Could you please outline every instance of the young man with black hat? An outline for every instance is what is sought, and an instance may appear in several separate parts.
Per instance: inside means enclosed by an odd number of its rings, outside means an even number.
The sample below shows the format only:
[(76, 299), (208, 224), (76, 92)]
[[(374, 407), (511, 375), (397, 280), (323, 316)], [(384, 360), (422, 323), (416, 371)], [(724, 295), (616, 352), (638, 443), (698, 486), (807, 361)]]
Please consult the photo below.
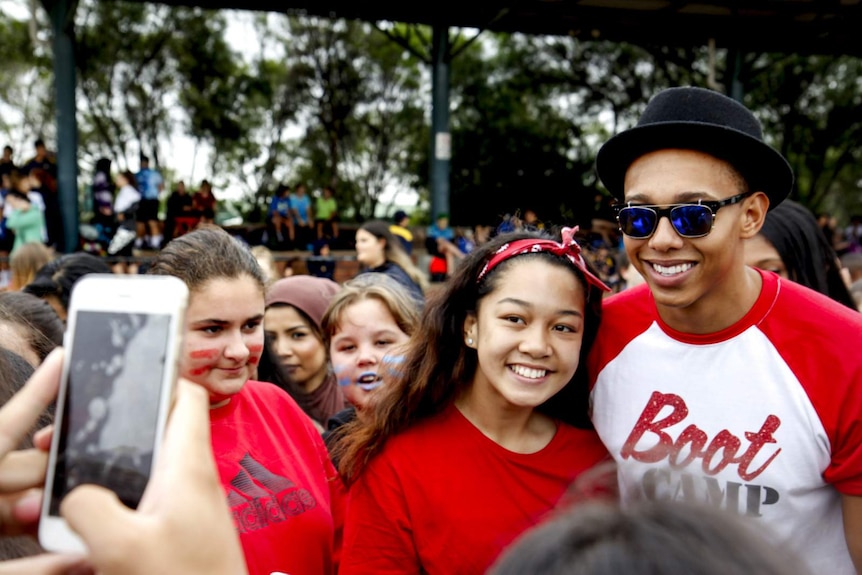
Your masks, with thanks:
[(763, 141), (760, 124), (747, 108), (716, 92), (697, 88), (674, 88), (661, 92), (648, 104), (637, 126), (610, 139), (597, 154), (597, 172), (618, 202), (618, 217), (627, 255), (647, 282), (606, 300), (602, 326), (590, 356), (592, 413), (597, 431), (617, 461), (622, 499), (664, 499), (709, 502), (759, 521), (764, 530), (802, 554), (813, 573), (850, 574), (862, 569), (862, 354), (862, 315), (802, 286), (745, 265), (743, 241), (758, 233), (768, 209), (784, 200), (792, 189), (793, 174), (785, 159)]

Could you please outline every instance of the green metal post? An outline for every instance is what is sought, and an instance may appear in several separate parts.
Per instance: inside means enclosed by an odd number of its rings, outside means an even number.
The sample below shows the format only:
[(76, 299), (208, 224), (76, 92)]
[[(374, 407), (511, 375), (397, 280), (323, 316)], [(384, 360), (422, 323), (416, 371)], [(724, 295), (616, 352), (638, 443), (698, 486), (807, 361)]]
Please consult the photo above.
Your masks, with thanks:
[(432, 98), (430, 174), (432, 222), (440, 213), (449, 213), (451, 140), (449, 129), (449, 104), (450, 70), (448, 26), (438, 24), (433, 27), (432, 58)]
[(43, 5), (48, 13), (52, 24), (57, 134), (58, 197), (60, 205), (63, 230), (63, 243), (57, 247), (67, 253), (75, 251), (78, 247), (79, 235), (79, 221), (77, 171), (77, 128), (75, 99), (76, 91), (75, 46), (74, 31), (74, 15), (77, 5), (77, 0), (42, 0)]

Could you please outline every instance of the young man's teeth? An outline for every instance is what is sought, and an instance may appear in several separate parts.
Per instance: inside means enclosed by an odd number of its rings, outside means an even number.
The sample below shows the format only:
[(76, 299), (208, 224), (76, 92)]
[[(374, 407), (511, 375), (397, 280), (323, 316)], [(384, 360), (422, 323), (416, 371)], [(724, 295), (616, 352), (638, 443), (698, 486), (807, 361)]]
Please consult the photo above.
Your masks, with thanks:
[(663, 266), (655, 263), (651, 265), (659, 274), (667, 276), (679, 274), (689, 270), (694, 265), (690, 263), (680, 264), (672, 266)]
[(515, 373), (523, 377), (533, 379), (537, 379), (545, 376), (547, 372), (546, 370), (541, 370), (529, 368), (517, 365), (513, 365), (511, 368)]

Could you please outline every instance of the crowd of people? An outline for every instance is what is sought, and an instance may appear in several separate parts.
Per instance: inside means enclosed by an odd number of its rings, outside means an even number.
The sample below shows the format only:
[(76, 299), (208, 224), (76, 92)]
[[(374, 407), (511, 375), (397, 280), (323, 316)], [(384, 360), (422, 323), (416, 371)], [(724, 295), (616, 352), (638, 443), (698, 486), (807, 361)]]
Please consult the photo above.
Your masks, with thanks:
[(331, 244), (338, 240), (339, 234), (339, 212), (334, 190), (331, 186), (323, 186), (318, 197), (314, 198), (310, 196), (305, 183), (298, 183), (293, 188), (285, 183), (280, 183), (269, 201), (266, 216), (266, 224), (261, 243), (273, 249), (303, 249), (323, 243)]
[[(44, 261), (34, 252), (14, 275), (15, 291), (0, 295), (0, 360), (20, 368), (2, 369), (5, 404), (0, 411), (0, 527), (4, 572), (332, 574), (686, 573), (849, 574), (862, 571), (862, 361), (862, 317), (853, 298), (854, 249), (838, 250), (809, 211), (789, 198), (794, 176), (785, 158), (764, 142), (760, 124), (745, 106), (714, 91), (684, 86), (659, 92), (634, 126), (605, 142), (596, 159), (597, 176), (616, 201), (617, 230), (587, 233), (525, 210), (506, 218), (498, 229), (458, 238), (442, 213), (422, 236), (441, 271), (435, 283), (409, 251), (417, 238), (405, 215), (363, 223), (355, 234), (360, 273), (344, 283), (310, 275), (281, 276), (257, 253), (216, 225), (203, 224), (164, 243), (145, 273), (178, 276), (190, 291), (176, 400), (160, 461), (140, 507), (132, 512), (99, 486), (78, 486), (63, 502), (60, 513), (87, 544), (85, 556), (45, 554), (21, 535), (34, 533), (50, 431), (34, 431), (49, 422), (59, 380), (63, 324), (75, 282), (85, 274), (111, 271), (101, 258), (82, 252)], [(282, 240), (333, 232), (309, 206), (303, 226), (276, 210)]]
[[(123, 273), (122, 262), (130, 260), (134, 250), (158, 251), (172, 239), (200, 225), (215, 222), (217, 201), (210, 182), (204, 178), (196, 191), (190, 193), (183, 180), (178, 180), (165, 199), (165, 180), (160, 171), (150, 166), (150, 159), (145, 155), (140, 155), (139, 171), (124, 170), (112, 176), (112, 160), (106, 157), (97, 160), (93, 177), (89, 190), (92, 201), (92, 218), (82, 228), (83, 251), (103, 256), (107, 255), (116, 257), (121, 263), (114, 269), (118, 273)], [(162, 199), (166, 200), (164, 217), (160, 215)]]

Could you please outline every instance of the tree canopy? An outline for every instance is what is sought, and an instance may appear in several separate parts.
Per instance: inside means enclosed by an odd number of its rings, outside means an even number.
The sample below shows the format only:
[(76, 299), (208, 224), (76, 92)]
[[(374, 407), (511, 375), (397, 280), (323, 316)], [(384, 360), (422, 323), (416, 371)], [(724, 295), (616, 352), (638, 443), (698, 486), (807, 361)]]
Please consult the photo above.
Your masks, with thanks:
[[(381, 202), (387, 191), (410, 190), (427, 200), (430, 120), (429, 29), (421, 26), (336, 20), (270, 13), (254, 15), (255, 49), (240, 50), (227, 35), (235, 13), (143, 3), (80, 0), (75, 16), (78, 78), (79, 168), (86, 182), (98, 157), (110, 157), (120, 167), (136, 166), (138, 153), (147, 153), (168, 175), (188, 173), (165, 153), (165, 143), (178, 132), (211, 151), (204, 175), (216, 183), (239, 185), (244, 192), (243, 208), (249, 218), (259, 215), (278, 183), (306, 183), (312, 191), (333, 186), (344, 218), (362, 221), (389, 210)], [(588, 225), (597, 201), (605, 193), (592, 170), (597, 149), (610, 135), (633, 124), (651, 95), (672, 85), (698, 85), (727, 90), (735, 79), (742, 83), (745, 103), (762, 120), (769, 141), (789, 159), (798, 178), (794, 197), (815, 211), (830, 211), (846, 219), (862, 210), (862, 63), (859, 58), (766, 53), (735, 55), (720, 47), (674, 48), (514, 34), (495, 34), (451, 29), (451, 211), (454, 224), (496, 223), (504, 214), (531, 208), (547, 221)], [(0, 114), (0, 133), (19, 145), (37, 135), (52, 137), (51, 52), (43, 42), (47, 27), (0, 12), (0, 105), (11, 113)]]

